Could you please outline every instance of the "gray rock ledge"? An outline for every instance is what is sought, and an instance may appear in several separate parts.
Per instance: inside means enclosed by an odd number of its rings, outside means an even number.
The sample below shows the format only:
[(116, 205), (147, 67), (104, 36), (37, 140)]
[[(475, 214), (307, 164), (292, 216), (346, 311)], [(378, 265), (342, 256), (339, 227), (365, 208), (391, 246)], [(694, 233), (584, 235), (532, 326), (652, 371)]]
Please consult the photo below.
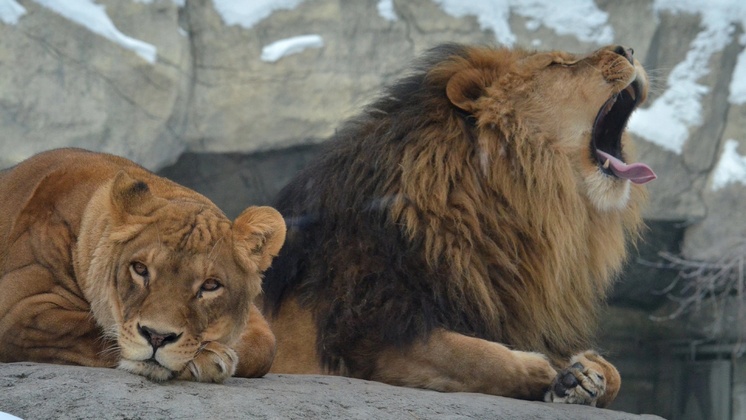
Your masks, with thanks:
[(0, 363), (0, 411), (26, 419), (99, 419), (212, 418), (216, 419), (257, 418), (279, 419), (310, 418), (418, 419), (461, 418), (535, 419), (659, 419), (650, 415), (637, 415), (589, 407), (532, 402), (478, 394), (438, 392), (390, 386), (382, 383), (330, 376), (288, 375), (269, 375), (260, 379), (231, 378), (222, 385), (176, 381), (160, 384), (119, 370), (29, 363)]

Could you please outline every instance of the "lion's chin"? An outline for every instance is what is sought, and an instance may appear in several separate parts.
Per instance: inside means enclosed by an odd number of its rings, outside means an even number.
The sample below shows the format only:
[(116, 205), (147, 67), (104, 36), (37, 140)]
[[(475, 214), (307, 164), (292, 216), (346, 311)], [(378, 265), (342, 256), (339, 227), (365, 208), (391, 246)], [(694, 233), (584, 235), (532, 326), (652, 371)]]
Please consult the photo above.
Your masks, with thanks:
[(175, 376), (176, 372), (166, 368), (153, 360), (139, 361), (125, 359), (121, 359), (117, 368), (139, 375), (144, 376), (154, 381), (166, 381), (171, 379)]
[(591, 173), (585, 177), (586, 191), (589, 199), (598, 210), (603, 211), (621, 210), (625, 208), (630, 198), (631, 188), (630, 181), (621, 179), (613, 179), (602, 172), (594, 169)]

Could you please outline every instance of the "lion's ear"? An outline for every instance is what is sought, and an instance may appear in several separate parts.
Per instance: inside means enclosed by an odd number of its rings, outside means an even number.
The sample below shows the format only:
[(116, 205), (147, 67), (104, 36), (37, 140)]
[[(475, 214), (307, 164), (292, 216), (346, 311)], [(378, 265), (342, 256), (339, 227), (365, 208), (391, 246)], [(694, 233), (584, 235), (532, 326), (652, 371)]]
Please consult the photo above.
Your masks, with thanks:
[(285, 240), (286, 232), (286, 224), (280, 213), (272, 207), (264, 206), (260, 207), (250, 207), (243, 211), (234, 222), (233, 231), (234, 245), (238, 254), (239, 258), (248, 258), (254, 262), (260, 271), (266, 270), (270, 265), (273, 259), (279, 252)]
[(486, 82), (483, 73), (477, 69), (472, 68), (457, 72), (448, 80), (446, 88), (446, 94), (452, 104), (461, 109), (470, 113), (476, 111), (476, 102), (484, 93), (486, 86)]
[(123, 220), (129, 215), (141, 216), (146, 215), (152, 211), (156, 205), (156, 199), (152, 194), (149, 187), (145, 182), (134, 179), (124, 171), (120, 171), (116, 176), (113, 182), (111, 190), (111, 201), (114, 212), (118, 218)]

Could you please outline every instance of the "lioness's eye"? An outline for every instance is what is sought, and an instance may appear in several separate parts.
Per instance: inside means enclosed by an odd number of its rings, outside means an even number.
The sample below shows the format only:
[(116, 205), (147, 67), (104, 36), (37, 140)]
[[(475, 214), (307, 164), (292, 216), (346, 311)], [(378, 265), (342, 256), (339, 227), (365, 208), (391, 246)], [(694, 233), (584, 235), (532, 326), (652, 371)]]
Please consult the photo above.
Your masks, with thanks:
[(131, 263), (131, 267), (134, 272), (138, 275), (142, 277), (148, 277), (149, 273), (148, 269), (146, 265), (140, 262), (135, 261)]
[(213, 291), (217, 290), (222, 287), (222, 285), (218, 280), (213, 278), (208, 278), (210, 279), (205, 280), (201, 286), (200, 288), (200, 292), (205, 292)]

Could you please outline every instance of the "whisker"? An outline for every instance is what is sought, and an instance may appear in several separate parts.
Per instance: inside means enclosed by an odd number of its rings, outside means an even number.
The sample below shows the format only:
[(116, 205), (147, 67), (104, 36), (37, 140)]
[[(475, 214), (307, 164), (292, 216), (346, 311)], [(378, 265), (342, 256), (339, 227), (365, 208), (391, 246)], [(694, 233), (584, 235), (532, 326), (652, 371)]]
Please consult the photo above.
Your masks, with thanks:
[(214, 254), (213, 253), (224, 238), (225, 237), (220, 237), (215, 243), (211, 249), (208, 255), (208, 260), (213, 261), (214, 261), (212, 254)]

